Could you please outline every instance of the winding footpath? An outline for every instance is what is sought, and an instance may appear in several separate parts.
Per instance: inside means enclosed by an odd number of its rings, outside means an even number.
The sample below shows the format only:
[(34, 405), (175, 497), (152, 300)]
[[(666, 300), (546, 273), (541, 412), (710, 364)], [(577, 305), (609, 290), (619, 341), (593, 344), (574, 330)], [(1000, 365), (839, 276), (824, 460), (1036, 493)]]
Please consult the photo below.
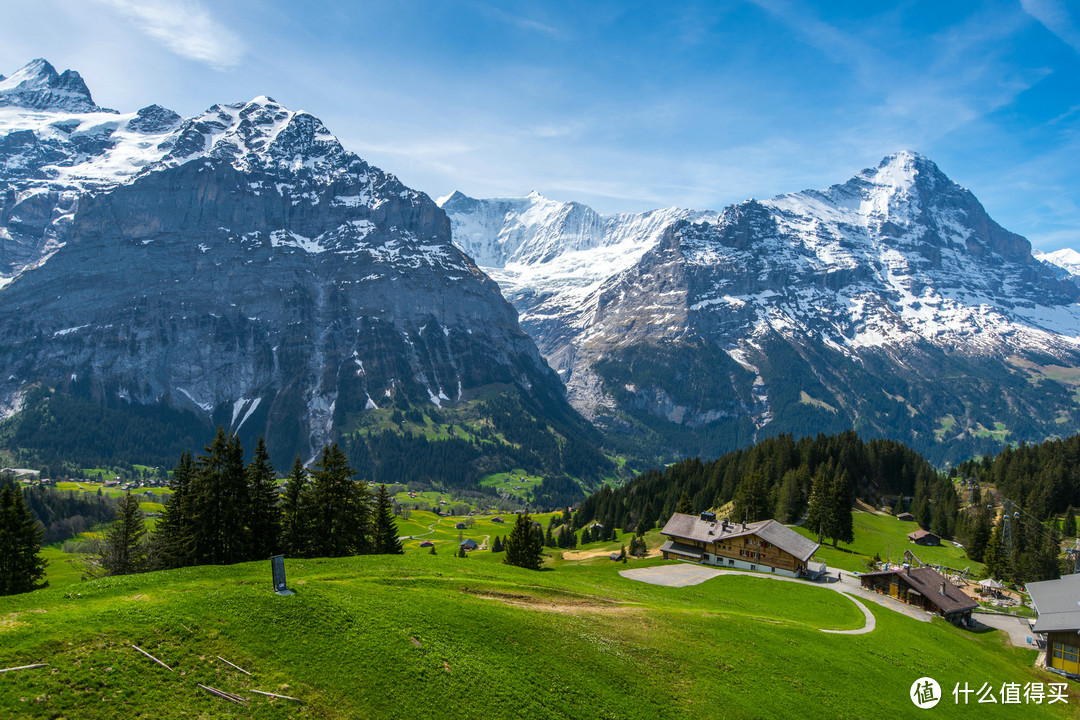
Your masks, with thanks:
[[(618, 573), (623, 577), (651, 584), (675, 587), (682, 587), (699, 584), (721, 575), (743, 575), (768, 580), (795, 582), (813, 587), (823, 587), (835, 591), (855, 604), (863, 613), (865, 620), (864, 626), (856, 629), (844, 630), (818, 629), (825, 633), (853, 635), (871, 633), (876, 627), (876, 618), (864, 603), (849, 593), (852, 584), (871, 601), (876, 599), (870, 594), (864, 592), (854, 580), (822, 583), (810, 583), (805, 580), (781, 576), (687, 564), (678, 564), (623, 570)], [(925, 620), (929, 618), (915, 618)]]

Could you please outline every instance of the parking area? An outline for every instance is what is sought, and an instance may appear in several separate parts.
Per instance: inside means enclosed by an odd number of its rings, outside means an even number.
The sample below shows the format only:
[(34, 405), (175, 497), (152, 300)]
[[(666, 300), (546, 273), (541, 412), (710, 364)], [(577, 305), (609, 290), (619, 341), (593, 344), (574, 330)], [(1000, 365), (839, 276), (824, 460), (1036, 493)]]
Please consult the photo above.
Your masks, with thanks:
[(722, 570), (699, 565), (683, 564), (668, 565), (620, 571), (620, 575), (627, 578), (651, 584), (673, 587), (681, 587), (699, 584), (724, 573)]

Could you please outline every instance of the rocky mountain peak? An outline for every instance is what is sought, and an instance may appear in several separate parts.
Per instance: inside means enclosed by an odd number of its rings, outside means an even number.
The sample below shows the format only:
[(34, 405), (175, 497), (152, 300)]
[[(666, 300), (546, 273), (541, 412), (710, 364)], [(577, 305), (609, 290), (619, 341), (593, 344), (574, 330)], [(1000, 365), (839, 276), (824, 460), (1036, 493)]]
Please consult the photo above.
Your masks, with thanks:
[(320, 120), (306, 112), (289, 110), (268, 97), (260, 95), (249, 102), (213, 106), (203, 113), (184, 122), (171, 142), (171, 147), (163, 162), (171, 166), (203, 156), (230, 161), (241, 172), (258, 169), (266, 170), (275, 167), (292, 170), (305, 170), (326, 174), (346, 156), (346, 151)]
[(60, 110), (70, 112), (98, 112), (103, 110), (94, 103), (89, 90), (78, 72), (69, 70), (60, 73), (46, 60), (38, 58), (25, 65), (9, 77), (0, 79), (0, 107), (13, 106), (39, 110)]

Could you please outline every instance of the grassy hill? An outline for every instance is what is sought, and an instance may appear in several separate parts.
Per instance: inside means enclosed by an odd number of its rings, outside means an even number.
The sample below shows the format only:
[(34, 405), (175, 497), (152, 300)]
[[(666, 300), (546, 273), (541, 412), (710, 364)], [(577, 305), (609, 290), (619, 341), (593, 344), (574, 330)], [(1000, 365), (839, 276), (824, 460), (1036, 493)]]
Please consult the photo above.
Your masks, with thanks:
[[(909, 541), (907, 534), (920, 529), (916, 523), (899, 521), (895, 517), (857, 510), (853, 514), (854, 543), (840, 543), (835, 549), (826, 541), (814, 556), (826, 562), (830, 568), (852, 571), (866, 572), (864, 561), (869, 561), (876, 553), (880, 558), (902, 563), (905, 550), (911, 550), (922, 562), (933, 565), (943, 565), (959, 570), (969, 566), (975, 576), (980, 577), (985, 574), (984, 566), (967, 558), (964, 549), (944, 540), (940, 547), (919, 546)], [(800, 527), (794, 527), (797, 532), (816, 541), (818, 536)]]
[[(0, 717), (101, 718), (217, 717), (302, 718), (744, 718), (777, 717), (828, 718), (909, 717), (915, 709), (906, 695), (915, 678), (936, 677), (946, 695), (936, 712), (946, 717), (1016, 717), (1020, 708), (991, 705), (955, 707), (950, 692), (955, 683), (1050, 682), (1052, 677), (1031, 669), (1035, 652), (1007, 647), (1001, 633), (971, 634), (939, 621), (921, 623), (871, 604), (878, 628), (866, 635), (832, 635), (819, 630), (862, 627), (862, 614), (849, 600), (828, 589), (758, 577), (726, 576), (684, 589), (651, 586), (620, 577), (617, 570), (658, 561), (556, 563), (556, 568), (533, 573), (499, 564), (500, 555), (480, 551), (465, 559), (413, 551), (403, 556), (287, 561), (291, 598), (271, 593), (268, 562), (196, 568), (72, 584), (0, 600), (0, 668), (46, 661), (48, 668), (0, 674)], [(234, 705), (198, 690), (197, 682), (252, 698), (249, 707)], [(1072, 717), (1080, 697), (1073, 695), (1069, 704), (1039, 707), (1040, 717)], [(250, 688), (302, 698), (302, 705), (259, 697)], [(135, 652), (136, 643), (175, 669), (171, 673)], [(251, 678), (218, 661), (218, 655), (251, 671)]]

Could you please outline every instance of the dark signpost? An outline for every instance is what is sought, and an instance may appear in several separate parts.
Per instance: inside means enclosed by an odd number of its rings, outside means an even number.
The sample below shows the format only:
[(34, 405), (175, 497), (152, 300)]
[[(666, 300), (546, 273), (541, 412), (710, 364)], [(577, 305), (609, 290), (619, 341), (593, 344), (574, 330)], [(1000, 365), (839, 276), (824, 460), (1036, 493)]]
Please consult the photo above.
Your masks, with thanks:
[(291, 595), (295, 593), (287, 588), (284, 560), (284, 555), (278, 555), (270, 558), (272, 567), (273, 583), (275, 592), (280, 595)]

